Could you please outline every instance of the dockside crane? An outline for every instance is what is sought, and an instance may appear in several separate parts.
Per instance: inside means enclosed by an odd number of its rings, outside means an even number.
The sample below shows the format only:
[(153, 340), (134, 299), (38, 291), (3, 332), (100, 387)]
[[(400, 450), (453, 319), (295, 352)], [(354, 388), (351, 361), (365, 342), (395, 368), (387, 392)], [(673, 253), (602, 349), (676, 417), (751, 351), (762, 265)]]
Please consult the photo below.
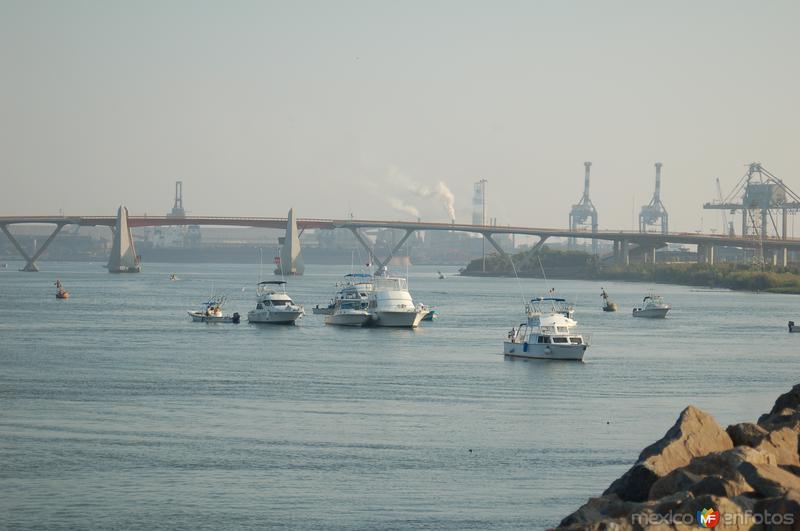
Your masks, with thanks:
[[(571, 231), (574, 231), (590, 227), (592, 233), (598, 232), (598, 213), (590, 198), (589, 192), (590, 188), (590, 174), (591, 162), (585, 162), (585, 175), (583, 195), (577, 204), (572, 205), (569, 216), (569, 227)], [(592, 238), (592, 253), (597, 256), (598, 250), (598, 243), (596, 238)], [(572, 237), (569, 240), (569, 247), (574, 249), (576, 246), (576, 238)]]

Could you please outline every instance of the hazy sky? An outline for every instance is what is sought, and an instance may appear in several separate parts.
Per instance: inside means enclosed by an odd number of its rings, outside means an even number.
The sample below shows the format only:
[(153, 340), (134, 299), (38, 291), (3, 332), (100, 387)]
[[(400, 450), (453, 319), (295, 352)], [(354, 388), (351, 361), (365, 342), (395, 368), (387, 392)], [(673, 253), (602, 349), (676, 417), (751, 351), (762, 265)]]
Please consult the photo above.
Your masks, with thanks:
[(715, 178), (719, 176), (726, 191), (744, 174), (748, 162), (759, 161), (798, 191), (797, 152), (800, 145), (800, 6), (798, 2), (491, 1), (350, 2), (0, 1), (0, 214), (113, 214), (120, 203), (134, 214), (165, 214), (172, 206), (173, 181), (183, 179), (186, 208), (191, 214), (281, 216), (293, 205), (301, 217), (412, 218), (398, 209), (410, 204), (427, 220), (446, 221), (446, 212), (436, 199), (415, 196), (408, 187), (444, 183), (453, 191), (458, 222), (470, 220), (472, 182), (488, 178), (489, 212), (503, 224), (566, 227), (570, 207), (582, 194), (584, 160), (593, 161), (592, 198), (599, 211), (601, 228), (630, 229), (634, 202), (637, 211), (653, 194), (654, 162), (663, 161), (663, 196), (675, 231), (720, 225), (718, 216), (700, 207), (715, 196)]

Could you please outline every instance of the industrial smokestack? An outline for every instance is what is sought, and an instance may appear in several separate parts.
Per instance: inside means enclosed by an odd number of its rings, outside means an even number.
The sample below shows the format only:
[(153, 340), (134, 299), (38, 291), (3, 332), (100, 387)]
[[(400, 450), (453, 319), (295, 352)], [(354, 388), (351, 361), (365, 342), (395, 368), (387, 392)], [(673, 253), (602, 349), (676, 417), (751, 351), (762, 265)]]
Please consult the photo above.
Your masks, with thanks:
[(656, 162), (655, 165), (656, 171), (656, 175), (655, 190), (654, 197), (657, 203), (660, 199), (661, 174), (662, 162)]
[(584, 197), (587, 198), (589, 197), (590, 183), (590, 170), (592, 163), (590, 162), (584, 162), (585, 170), (585, 178)]

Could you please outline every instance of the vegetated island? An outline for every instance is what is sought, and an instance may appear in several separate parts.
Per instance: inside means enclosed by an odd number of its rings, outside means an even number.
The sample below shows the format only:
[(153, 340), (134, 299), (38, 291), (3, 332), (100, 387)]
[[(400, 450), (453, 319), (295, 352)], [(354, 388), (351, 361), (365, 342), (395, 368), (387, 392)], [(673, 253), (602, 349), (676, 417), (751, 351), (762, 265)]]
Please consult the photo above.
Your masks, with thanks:
[(573, 513), (562, 520), (557, 530), (630, 530), (653, 529), (690, 530), (714, 527), (727, 530), (787, 530), (800, 528), (800, 455), (797, 450), (800, 431), (800, 383), (778, 398), (770, 412), (761, 415), (756, 423), (741, 423), (722, 428), (711, 415), (689, 405), (662, 438), (644, 449), (633, 466), (606, 489), (600, 497), (593, 498)]
[(795, 294), (800, 294), (800, 268), (795, 266), (784, 268), (743, 263), (721, 262), (714, 265), (691, 262), (666, 262), (654, 264), (634, 263), (627, 266), (605, 263), (593, 255), (580, 251), (566, 251), (550, 249), (545, 246), (537, 252), (530, 250), (512, 255), (513, 267), (507, 258), (497, 254), (487, 255), (484, 270), (482, 258), (472, 260), (460, 273), (466, 276), (482, 276), (503, 277), (515, 275), (514, 268), (518, 277), (542, 278), (542, 269), (548, 278), (594, 280), (615, 280), (657, 283), (679, 284), (746, 291)]

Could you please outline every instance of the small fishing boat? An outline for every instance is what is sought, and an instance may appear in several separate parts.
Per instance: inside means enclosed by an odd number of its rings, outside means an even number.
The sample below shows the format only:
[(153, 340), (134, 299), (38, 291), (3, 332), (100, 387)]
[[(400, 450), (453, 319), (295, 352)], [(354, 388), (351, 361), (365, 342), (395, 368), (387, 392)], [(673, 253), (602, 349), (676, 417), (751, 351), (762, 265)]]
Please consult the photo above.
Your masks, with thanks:
[(789, 321), (788, 324), (789, 332), (792, 333), (800, 332), (800, 326), (796, 325), (794, 321)]
[(169, 277), (169, 280), (172, 281), (178, 281), (179, 279), (175, 273), (171, 273)]
[(68, 299), (70, 295), (64, 288), (60, 280), (56, 280), (55, 285), (57, 287), (57, 291), (55, 297), (58, 299)]
[(632, 317), (653, 318), (665, 318), (671, 307), (670, 305), (664, 302), (662, 297), (651, 292), (643, 298), (642, 305), (633, 309)]
[(304, 315), (304, 310), (302, 306), (294, 303), (285, 290), (286, 281), (262, 281), (257, 284), (257, 299), (256, 308), (248, 312), (248, 322), (253, 323), (284, 324), (292, 324)]
[(611, 300), (604, 288), (601, 288), (601, 296), (603, 300), (603, 304), (602, 309), (606, 312), (616, 312), (618, 309), (618, 304)]
[(438, 319), (439, 315), (437, 310), (428, 307), (423, 304), (419, 306), (425, 312), (426, 312), (422, 318), (422, 321), (433, 321)]
[(440, 271), (438, 271), (438, 279), (445, 279), (445, 275)]
[(219, 323), (231, 323), (238, 324), (240, 321), (240, 316), (238, 312), (235, 312), (231, 315), (223, 315), (222, 308), (226, 299), (224, 296), (212, 296), (209, 300), (201, 304), (201, 309), (197, 311), (189, 311), (187, 312), (191, 317), (194, 322)]

